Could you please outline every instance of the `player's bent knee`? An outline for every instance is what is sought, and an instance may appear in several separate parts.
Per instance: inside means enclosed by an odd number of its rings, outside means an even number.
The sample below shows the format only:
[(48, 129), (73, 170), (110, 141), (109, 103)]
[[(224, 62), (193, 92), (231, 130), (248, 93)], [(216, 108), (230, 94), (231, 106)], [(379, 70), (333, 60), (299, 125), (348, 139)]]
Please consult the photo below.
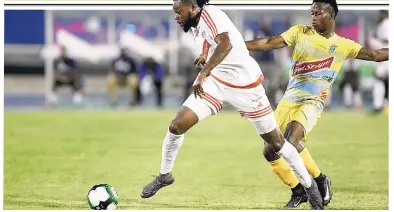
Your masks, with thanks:
[(180, 129), (178, 128), (180, 128), (177, 120), (175, 119), (173, 120), (172, 120), (169, 126), (169, 132), (173, 134), (179, 135)]
[(304, 147), (300, 141), (304, 136), (304, 130), (303, 126), (299, 123), (295, 121), (294, 121), (290, 123), (289, 124), (285, 131), (284, 135), (285, 139), (291, 143), (299, 152), (303, 150)]
[(297, 139), (296, 136), (293, 136), (289, 135), (284, 138), (291, 143), (291, 144), (295, 146), (300, 144), (300, 140), (302, 139)]
[(196, 124), (197, 124), (199, 120), (195, 112), (194, 112), (190, 109), (188, 107), (182, 106), (178, 112), (176, 116), (172, 121), (169, 127), (169, 132), (174, 134), (177, 135), (181, 135), (185, 133)]
[(186, 130), (184, 129), (183, 128), (180, 120), (178, 119), (174, 119), (171, 123), (169, 127), (169, 132), (173, 134), (178, 135), (184, 134)]
[(278, 127), (268, 133), (263, 134), (259, 135), (268, 143), (270, 148), (275, 152), (279, 152), (282, 147), (285, 141), (285, 140), (283, 136)]
[(291, 121), (287, 126), (285, 130), (284, 135), (285, 137), (289, 137), (293, 139), (297, 139), (297, 138), (301, 139), (304, 135), (304, 128), (302, 124), (297, 121)]
[(268, 162), (271, 162), (276, 160), (280, 158), (279, 157), (273, 150), (270, 146), (269, 144), (265, 144), (263, 150), (263, 154), (265, 158)]

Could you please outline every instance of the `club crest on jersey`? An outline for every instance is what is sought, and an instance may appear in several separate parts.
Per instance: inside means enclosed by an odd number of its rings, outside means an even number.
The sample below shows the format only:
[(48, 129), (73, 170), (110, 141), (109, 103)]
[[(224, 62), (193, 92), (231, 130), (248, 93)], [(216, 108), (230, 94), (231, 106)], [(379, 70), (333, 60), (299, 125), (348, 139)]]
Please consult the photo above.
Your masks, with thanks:
[(337, 47), (337, 46), (333, 44), (333, 45), (330, 46), (329, 53), (333, 53)]
[(206, 39), (206, 35), (205, 31), (202, 31), (201, 36), (205, 39)]

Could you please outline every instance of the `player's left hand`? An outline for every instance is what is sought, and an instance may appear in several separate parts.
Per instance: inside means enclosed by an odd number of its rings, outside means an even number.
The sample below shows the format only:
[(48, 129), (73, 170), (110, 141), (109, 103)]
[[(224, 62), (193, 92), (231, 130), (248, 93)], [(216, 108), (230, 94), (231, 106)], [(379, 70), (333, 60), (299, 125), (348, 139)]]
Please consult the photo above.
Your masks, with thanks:
[(203, 66), (204, 66), (206, 62), (206, 59), (202, 54), (194, 60), (194, 64), (196, 67), (203, 68)]
[(193, 92), (195, 96), (196, 99), (198, 95), (201, 99), (204, 92), (202, 85), (205, 80), (207, 76), (207, 72), (203, 70), (201, 70), (194, 84), (193, 85)]

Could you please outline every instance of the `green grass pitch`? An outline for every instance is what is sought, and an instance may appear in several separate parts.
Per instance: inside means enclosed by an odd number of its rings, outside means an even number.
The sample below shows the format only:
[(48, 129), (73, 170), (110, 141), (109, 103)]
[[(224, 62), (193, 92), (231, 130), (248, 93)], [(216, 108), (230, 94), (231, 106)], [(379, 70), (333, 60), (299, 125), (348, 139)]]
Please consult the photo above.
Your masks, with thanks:
[[(151, 174), (158, 174), (161, 158), (161, 144), (169, 122), (176, 111), (55, 111), (51, 112), (27, 112), (21, 113), (5, 112), (4, 171), (4, 209), (88, 209), (86, 198), (87, 191), (96, 183), (109, 183), (117, 189), (119, 196), (119, 209), (281, 209), (288, 199), (290, 192), (270, 170), (261, 153), (263, 142), (248, 121), (241, 119), (236, 112), (223, 112), (201, 122), (187, 134), (174, 168), (175, 183), (163, 189), (150, 199), (141, 199), (139, 195), (143, 186), (152, 180)], [(333, 199), (327, 209), (388, 209), (388, 116), (372, 116), (364, 114), (337, 112), (325, 112), (320, 121), (308, 138), (307, 146), (323, 171), (332, 178), (334, 194)], [(301, 209), (309, 209), (309, 205), (303, 204)]]

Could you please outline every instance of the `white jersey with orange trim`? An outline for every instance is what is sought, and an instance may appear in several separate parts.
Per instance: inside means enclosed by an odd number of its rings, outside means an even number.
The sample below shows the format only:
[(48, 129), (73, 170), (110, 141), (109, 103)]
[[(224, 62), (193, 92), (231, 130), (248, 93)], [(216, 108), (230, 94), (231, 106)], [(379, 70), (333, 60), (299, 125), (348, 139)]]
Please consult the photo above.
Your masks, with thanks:
[(247, 119), (252, 123), (256, 130), (260, 135), (268, 133), (277, 128), (277, 124), (269, 101), (266, 95), (265, 90), (262, 84), (264, 78), (261, 69), (257, 63), (249, 54), (243, 38), (241, 34), (226, 14), (216, 7), (210, 5), (204, 7), (201, 13), (200, 20), (196, 28), (192, 28), (195, 40), (199, 42), (202, 47), (202, 53), (209, 60), (218, 45), (214, 40), (217, 35), (227, 32), (229, 35), (232, 49), (225, 59), (217, 66), (212, 70), (210, 75), (205, 80), (202, 85), (204, 91), (201, 97), (191, 94), (182, 105), (192, 110), (197, 116), (200, 121), (210, 116), (218, 113), (222, 108), (224, 103), (227, 102), (238, 110), (242, 117)]
[(203, 54), (209, 48), (207, 55), (207, 61), (211, 57), (217, 46), (215, 40), (216, 36), (222, 33), (228, 33), (232, 47), (232, 49), (225, 59), (211, 71), (211, 75), (220, 82), (228, 86), (236, 88), (241, 88), (250, 87), (249, 85), (256, 83), (256, 82), (261, 83), (263, 79), (262, 72), (258, 64), (249, 54), (243, 37), (231, 20), (222, 10), (212, 5), (205, 5), (202, 10), (199, 22), (196, 28), (191, 28), (196, 41), (200, 42), (200, 46), (203, 46)]

